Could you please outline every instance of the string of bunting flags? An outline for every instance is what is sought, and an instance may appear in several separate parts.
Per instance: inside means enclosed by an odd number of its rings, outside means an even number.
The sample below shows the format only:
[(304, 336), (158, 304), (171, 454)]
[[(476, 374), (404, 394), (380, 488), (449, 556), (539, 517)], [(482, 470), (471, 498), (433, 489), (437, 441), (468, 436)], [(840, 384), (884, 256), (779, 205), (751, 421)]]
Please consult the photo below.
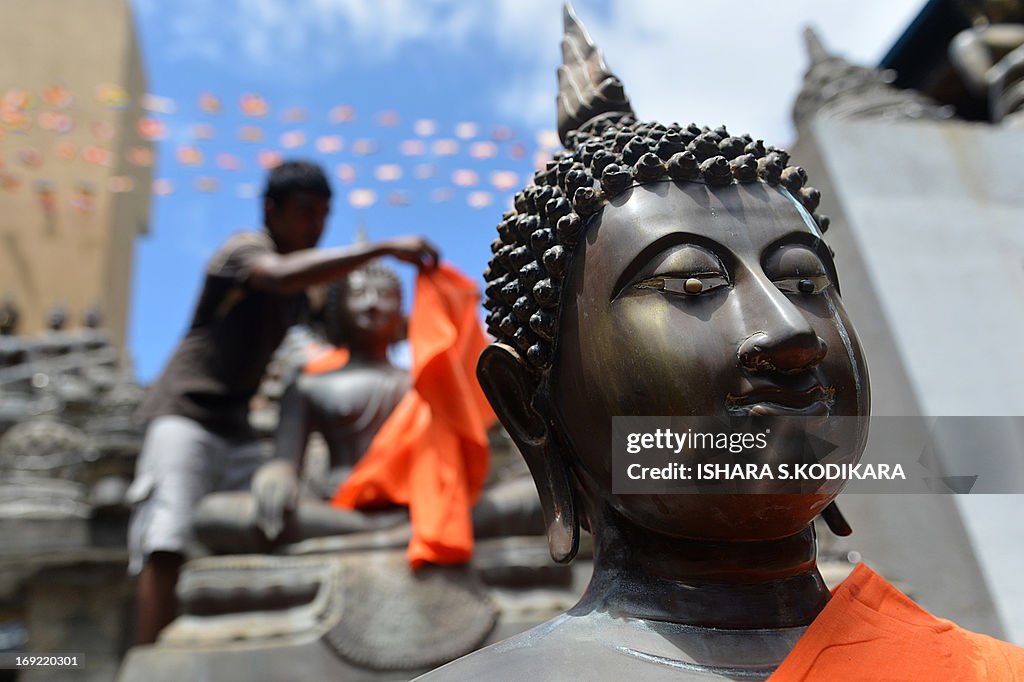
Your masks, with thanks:
[[(355, 106), (340, 103), (318, 113), (296, 105), (273, 109), (267, 99), (256, 93), (241, 94), (232, 110), (216, 93), (203, 92), (187, 103), (150, 93), (140, 96), (136, 108), (128, 92), (114, 85), (99, 85), (89, 98), (57, 85), (36, 93), (18, 89), (0, 93), (0, 192), (34, 191), (44, 210), (55, 208), (62, 187), (45, 173), (51, 165), (79, 161), (100, 171), (83, 175), (67, 193), (77, 210), (92, 210), (100, 193), (148, 192), (159, 198), (189, 189), (202, 194), (233, 192), (237, 197), (256, 197), (262, 174), (288, 156), (312, 157), (325, 165), (343, 186), (344, 195), (353, 207), (364, 208), (380, 203), (397, 207), (412, 205), (417, 198), (440, 204), (463, 196), (468, 207), (484, 208), (522, 184), (534, 168), (542, 167), (560, 145), (555, 131), (545, 131), (523, 138), (511, 126), (462, 121), (449, 123), (421, 116), (406, 122), (397, 110), (372, 111), (362, 122)], [(161, 175), (142, 188), (125, 167), (154, 168), (158, 160), (159, 149)], [(104, 110), (125, 111), (118, 131)], [(165, 169), (168, 159), (182, 170), (195, 171), (195, 176)]]

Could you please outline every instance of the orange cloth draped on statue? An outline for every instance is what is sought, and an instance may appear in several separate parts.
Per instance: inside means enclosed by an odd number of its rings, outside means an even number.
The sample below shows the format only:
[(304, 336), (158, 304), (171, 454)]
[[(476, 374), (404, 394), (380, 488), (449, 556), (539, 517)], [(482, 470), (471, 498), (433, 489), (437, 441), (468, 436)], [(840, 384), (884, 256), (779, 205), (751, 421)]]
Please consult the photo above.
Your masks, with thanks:
[(903, 682), (956, 682), (974, 680), (1024, 681), (1024, 649), (990, 637), (966, 631), (950, 621), (932, 616), (863, 564), (859, 564), (848, 578), (835, 589), (831, 599), (769, 680), (773, 682), (835, 681), (850, 682), (898, 681)]
[(342, 347), (331, 347), (326, 350), (322, 350), (315, 355), (303, 368), (303, 373), (308, 374), (321, 374), (333, 371), (339, 369), (347, 364), (350, 356), (349, 349)]
[(473, 546), (471, 509), (480, 494), (488, 469), (488, 429), (496, 419), (476, 380), (475, 366), (482, 349), (489, 343), (477, 320), (479, 295), (473, 282), (446, 263), (430, 271), (419, 272), (408, 335), (412, 350), (411, 388), (376, 435), (369, 448), (332, 500), (333, 505), (348, 508), (367, 508), (390, 503), (409, 506), (413, 531), (407, 554), (414, 569), (426, 562), (438, 564), (464, 563), (471, 558)]

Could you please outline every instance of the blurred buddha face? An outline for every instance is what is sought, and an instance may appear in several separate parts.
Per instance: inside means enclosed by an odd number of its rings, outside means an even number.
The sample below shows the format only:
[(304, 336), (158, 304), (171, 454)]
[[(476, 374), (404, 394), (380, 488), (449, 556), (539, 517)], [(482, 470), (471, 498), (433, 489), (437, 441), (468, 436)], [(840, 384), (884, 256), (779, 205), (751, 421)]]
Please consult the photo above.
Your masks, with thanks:
[(367, 269), (360, 269), (350, 273), (342, 290), (342, 295), (337, 312), (341, 339), (331, 339), (332, 343), (341, 341), (352, 349), (385, 347), (396, 340), (403, 321), (401, 303), (401, 286), (393, 276)]
[[(832, 257), (807, 212), (785, 191), (759, 183), (714, 188), (703, 184), (664, 182), (634, 187), (611, 201), (593, 221), (577, 249), (566, 282), (551, 387), (557, 418), (574, 455), (573, 467), (590, 500), (602, 500), (636, 523), (658, 533), (691, 538), (754, 539), (786, 536), (800, 531), (833, 499), (833, 494), (801, 495), (612, 495), (611, 490), (611, 429), (613, 416), (774, 417), (823, 417), (829, 415), (867, 415), (869, 400), (866, 370), (860, 347), (841, 304)], [(866, 432), (856, 437), (840, 461), (855, 461), (863, 448)]]

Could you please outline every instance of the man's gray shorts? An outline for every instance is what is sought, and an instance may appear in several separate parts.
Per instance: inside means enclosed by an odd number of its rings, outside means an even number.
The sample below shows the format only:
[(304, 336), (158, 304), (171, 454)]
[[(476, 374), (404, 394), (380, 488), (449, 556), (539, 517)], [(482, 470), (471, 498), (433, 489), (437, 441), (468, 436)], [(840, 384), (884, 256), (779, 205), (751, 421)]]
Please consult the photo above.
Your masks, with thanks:
[(128, 502), (134, 505), (129, 530), (130, 571), (137, 574), (151, 552), (162, 551), (184, 554), (193, 543), (192, 525), (194, 514), (200, 500), (211, 491), (248, 490), (252, 477), (269, 454), (259, 441), (232, 441), (212, 433), (193, 420), (174, 415), (156, 417), (148, 426), (142, 450), (137, 462), (135, 478), (127, 493)]

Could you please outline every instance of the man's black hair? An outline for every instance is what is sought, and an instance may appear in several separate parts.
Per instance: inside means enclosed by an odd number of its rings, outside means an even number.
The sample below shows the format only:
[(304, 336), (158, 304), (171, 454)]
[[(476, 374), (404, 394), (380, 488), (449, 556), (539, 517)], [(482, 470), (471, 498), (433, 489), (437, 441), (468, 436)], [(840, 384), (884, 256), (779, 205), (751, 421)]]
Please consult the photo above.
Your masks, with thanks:
[(268, 176), (263, 197), (277, 203), (283, 202), (292, 191), (306, 191), (329, 199), (332, 195), (331, 189), (327, 179), (321, 167), (313, 162), (301, 160), (291, 160), (284, 162), (272, 169)]

